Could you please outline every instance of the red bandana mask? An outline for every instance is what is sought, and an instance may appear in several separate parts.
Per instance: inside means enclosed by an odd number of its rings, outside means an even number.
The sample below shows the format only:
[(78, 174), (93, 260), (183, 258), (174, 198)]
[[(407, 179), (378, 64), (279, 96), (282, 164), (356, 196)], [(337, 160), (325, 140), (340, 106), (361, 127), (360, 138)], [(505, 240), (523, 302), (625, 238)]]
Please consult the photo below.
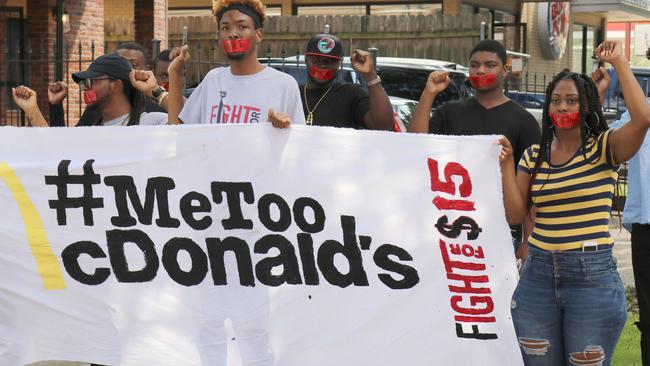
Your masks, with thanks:
[(85, 90), (83, 93), (84, 103), (87, 105), (95, 103), (97, 100), (97, 96), (95, 91), (93, 90)]
[(328, 81), (334, 78), (336, 74), (336, 70), (330, 69), (325, 69), (314, 66), (310, 66), (309, 68), (308, 66), (308, 71), (309, 75), (316, 79), (320, 80), (324, 80)]
[(222, 47), (226, 53), (244, 53), (250, 49), (250, 39), (236, 39), (234, 40), (226, 40), (222, 42)]
[(471, 84), (475, 89), (479, 89), (491, 86), (495, 83), (497, 78), (496, 74), (481, 74), (483, 75), (478, 75), (470, 76), (469, 79)]
[(575, 112), (571, 113), (560, 113), (556, 114), (552, 113), (549, 113), (549, 116), (554, 126), (562, 129), (566, 129), (574, 127), (580, 125), (580, 112)]

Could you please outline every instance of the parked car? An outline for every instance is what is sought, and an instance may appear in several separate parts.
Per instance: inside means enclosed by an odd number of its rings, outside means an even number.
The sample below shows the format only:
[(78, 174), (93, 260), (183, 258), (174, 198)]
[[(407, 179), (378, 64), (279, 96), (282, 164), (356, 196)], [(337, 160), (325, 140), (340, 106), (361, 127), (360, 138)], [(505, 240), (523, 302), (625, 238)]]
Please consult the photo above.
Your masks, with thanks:
[[(625, 104), (617, 73), (613, 67), (608, 70), (611, 78), (611, 82), (606, 94), (605, 102), (603, 106), (605, 112), (616, 114), (616, 118), (621, 116), (627, 108)], [(633, 72), (642, 89), (647, 97), (650, 97), (650, 68), (644, 67), (632, 67)]]
[[(418, 100), (425, 87), (428, 76), (432, 71), (449, 71), (452, 82), (451, 86), (437, 96), (432, 106), (434, 109), (449, 101), (461, 100), (471, 96), (472, 90), (467, 83), (467, 68), (454, 63), (434, 60), (382, 57), (377, 57), (377, 73), (381, 77), (383, 87), (388, 95), (413, 101)], [(303, 55), (299, 57), (294, 56), (283, 59), (275, 58), (261, 58), (261, 62), (293, 76), (301, 85), (307, 82), (307, 73)], [(360, 84), (363, 88), (367, 87), (364, 78), (357, 75), (351, 65), (349, 57), (345, 57), (336, 81)]]
[(390, 101), (393, 108), (394, 113), (395, 129), (396, 132), (406, 132), (412, 116), (417, 106), (418, 102), (416, 101), (393, 96), (389, 96)]
[(506, 96), (512, 100), (518, 103), (527, 109), (543, 109), (545, 98), (545, 93), (538, 93), (522, 91), (507, 91)]

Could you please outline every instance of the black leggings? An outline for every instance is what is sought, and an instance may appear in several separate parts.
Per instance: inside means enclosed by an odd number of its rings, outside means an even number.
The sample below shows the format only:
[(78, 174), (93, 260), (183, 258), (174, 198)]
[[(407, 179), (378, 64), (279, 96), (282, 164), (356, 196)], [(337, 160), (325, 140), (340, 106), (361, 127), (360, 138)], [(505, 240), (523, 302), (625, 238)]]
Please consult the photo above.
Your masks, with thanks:
[(632, 249), (632, 260), (635, 285), (638, 299), (639, 311), (639, 320), (636, 324), (641, 333), (641, 344), (642, 362), (643, 366), (650, 366), (650, 225), (633, 224), (631, 239)]

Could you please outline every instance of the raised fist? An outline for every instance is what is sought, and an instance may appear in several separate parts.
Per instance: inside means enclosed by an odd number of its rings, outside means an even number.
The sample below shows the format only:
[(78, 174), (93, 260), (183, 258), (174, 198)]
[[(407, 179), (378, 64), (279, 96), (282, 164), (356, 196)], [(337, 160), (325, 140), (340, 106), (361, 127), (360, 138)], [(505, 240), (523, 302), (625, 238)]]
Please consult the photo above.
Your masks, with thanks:
[(68, 86), (60, 81), (55, 83), (50, 83), (48, 86), (48, 99), (50, 104), (54, 105), (59, 104), (67, 97), (68, 93)]
[(426, 91), (431, 94), (436, 95), (438, 94), (447, 88), (451, 82), (451, 80), (449, 76), (449, 72), (439, 71), (435, 71), (430, 74), (427, 81), (426, 86)]

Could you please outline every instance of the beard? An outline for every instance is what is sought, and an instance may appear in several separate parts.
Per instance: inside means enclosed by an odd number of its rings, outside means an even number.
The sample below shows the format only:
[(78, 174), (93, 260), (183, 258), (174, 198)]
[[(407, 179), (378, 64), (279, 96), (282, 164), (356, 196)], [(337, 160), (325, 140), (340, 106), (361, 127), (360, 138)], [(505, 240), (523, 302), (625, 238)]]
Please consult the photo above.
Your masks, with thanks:
[(246, 58), (247, 53), (226, 53), (227, 58), (231, 61), (240, 61)]
[(314, 77), (308, 73), (307, 75), (309, 80), (314, 84), (319, 87), (325, 87), (332, 83), (336, 80), (337, 76), (336, 75), (331, 79), (328, 80), (320, 79)]
[(96, 100), (92, 105), (97, 107), (98, 109), (103, 111), (103, 109), (110, 105), (111, 97), (111, 95), (107, 93), (108, 94), (106, 94), (102, 96), (97, 96)]

